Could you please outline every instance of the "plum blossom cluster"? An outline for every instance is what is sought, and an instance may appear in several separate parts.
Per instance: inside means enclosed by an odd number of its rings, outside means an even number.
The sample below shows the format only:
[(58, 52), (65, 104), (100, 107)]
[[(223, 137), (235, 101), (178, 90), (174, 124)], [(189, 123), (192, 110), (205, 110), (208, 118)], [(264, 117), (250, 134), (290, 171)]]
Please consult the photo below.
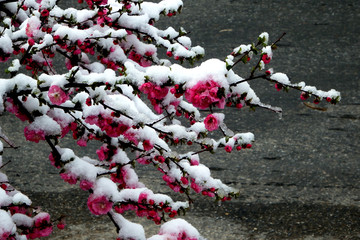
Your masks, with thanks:
[[(34, 239), (49, 236), (53, 229), (54, 222), (52, 222), (48, 213), (40, 211), (40, 210), (32, 206), (31, 200), (25, 195), (13, 187), (10, 183), (6, 175), (2, 172), (0, 172), (0, 217), (1, 221), (0, 228), (0, 240), (13, 239)], [(59, 219), (56, 221), (58, 228), (63, 228), (65, 225), (65, 219)], [(2, 157), (0, 154), (0, 169), (5, 165), (2, 161)], [(3, 153), (3, 145), (0, 141), (0, 153)]]
[[(44, 140), (49, 146), (49, 161), (59, 172), (59, 178), (88, 192), (87, 206), (91, 214), (110, 217), (117, 231), (117, 239), (146, 239), (146, 235), (142, 226), (131, 222), (123, 217), (125, 211), (134, 211), (138, 217), (145, 217), (161, 226), (158, 234), (147, 239), (154, 240), (176, 239), (199, 240), (203, 238), (192, 225), (178, 218), (168, 221), (179, 216), (188, 209), (192, 201), (192, 195), (197, 193), (223, 202), (238, 196), (239, 191), (212, 177), (210, 169), (201, 160), (201, 153), (221, 151), (230, 153), (234, 150), (251, 149), (255, 136), (249, 132), (235, 132), (230, 129), (222, 109), (235, 106), (234, 111), (246, 108), (261, 108), (281, 113), (281, 108), (262, 103), (247, 81), (261, 79), (274, 83), (277, 90), (292, 88), (301, 92), (301, 99), (305, 100), (312, 97), (317, 104), (324, 99), (328, 102), (334, 104), (341, 100), (340, 93), (335, 90), (322, 91), (303, 83), (291, 83), (287, 75), (268, 67), (271, 63), (276, 45), (283, 36), (271, 43), (267, 33), (262, 33), (254, 43), (238, 46), (224, 60), (210, 59), (186, 69), (180, 64), (186, 61), (193, 64), (205, 54), (201, 46), (193, 46), (184, 28), (177, 31), (173, 28), (160, 29), (155, 26), (161, 16), (172, 17), (181, 11), (183, 4), (181, 0), (164, 0), (157, 3), (137, 0), (115, 0), (79, 1), (78, 8), (61, 9), (54, 0), (21, 0), (16, 1), (0, 1), (0, 61), (10, 65), (6, 70), (9, 76), (0, 80), (0, 113), (7, 112), (25, 122), (24, 135), (26, 140), (37, 143)], [(0, 239), (30, 239), (49, 236), (55, 223), (60, 230), (66, 226), (62, 217), (52, 222), (48, 213), (37, 212), (27, 197), (13, 188), (3, 173), (0, 177), (0, 223)], [(175, 192), (186, 195), (189, 202), (176, 201), (166, 195), (155, 193), (140, 181), (136, 168), (139, 164), (155, 168), (166, 185)], [(69, 134), (79, 146), (86, 147), (89, 141), (96, 141), (102, 144), (96, 151), (97, 158), (79, 156), (71, 149), (61, 147), (61, 139)], [(232, 70), (240, 62), (254, 65), (248, 77), (243, 79)], [(66, 71), (54, 63), (55, 56), (66, 66)], [(192, 146), (190, 151), (179, 150), (178, 145)], [(213, 131), (219, 131), (220, 137), (213, 137)]]

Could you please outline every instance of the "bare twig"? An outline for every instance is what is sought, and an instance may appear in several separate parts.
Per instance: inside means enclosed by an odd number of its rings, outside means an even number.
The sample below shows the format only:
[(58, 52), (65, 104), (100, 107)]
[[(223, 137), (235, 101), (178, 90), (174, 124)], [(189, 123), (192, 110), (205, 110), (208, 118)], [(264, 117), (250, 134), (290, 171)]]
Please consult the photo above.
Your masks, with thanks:
[(15, 143), (12, 142), (3, 132), (1, 126), (0, 127), (0, 138), (4, 140), (11, 148), (17, 149), (19, 146), (16, 146)]
[(1, 165), (0, 168), (1, 169), (11, 162), (11, 160), (8, 160), (5, 164)]

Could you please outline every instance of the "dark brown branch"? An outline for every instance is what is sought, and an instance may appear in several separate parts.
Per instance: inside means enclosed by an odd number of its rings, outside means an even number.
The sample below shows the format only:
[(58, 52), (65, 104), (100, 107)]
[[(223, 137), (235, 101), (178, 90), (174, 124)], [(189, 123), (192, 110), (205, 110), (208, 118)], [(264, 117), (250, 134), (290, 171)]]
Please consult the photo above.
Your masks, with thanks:
[(248, 81), (260, 78), (267, 79), (266, 77), (269, 75), (263, 74), (261, 75), (255, 76), (251, 76), (248, 78), (241, 80), (238, 81), (234, 83), (230, 84), (230, 87), (235, 86), (243, 82), (248, 82)]
[[(232, 68), (241, 61), (242, 61), (243, 58), (249, 54), (252, 50), (248, 51), (247, 51), (230, 67)], [(285, 31), (275, 42), (271, 44), (272, 49), (273, 48), (277, 42), (278, 43), (286, 34)], [(254, 71), (255, 71), (259, 64), (261, 60), (261, 57), (257, 64), (252, 71), (252, 75), (250, 76), (252, 76)], [(261, 43), (262, 42), (258, 42), (255, 46), (256, 47), (260, 45)]]
[(107, 214), (110, 219), (115, 226), (117, 231), (118, 232), (119, 232), (121, 228), (120, 227), (115, 220), (112, 215), (112, 211), (109, 211)]

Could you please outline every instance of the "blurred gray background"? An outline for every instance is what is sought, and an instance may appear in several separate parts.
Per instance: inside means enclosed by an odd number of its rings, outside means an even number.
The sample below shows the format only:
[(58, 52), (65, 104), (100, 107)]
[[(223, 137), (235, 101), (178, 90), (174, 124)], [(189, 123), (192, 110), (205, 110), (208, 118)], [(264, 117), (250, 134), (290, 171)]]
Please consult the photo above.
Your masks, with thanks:
[[(360, 2), (346, 0), (290, 1), (270, 0), (266, 1), (224, 0), (220, 1), (210, 0), (184, 1), (183, 13), (173, 18), (165, 18), (156, 25), (160, 27), (172, 26), (176, 29), (182, 25), (189, 33), (194, 45), (204, 46), (206, 53), (205, 59), (214, 58), (224, 59), (237, 45), (255, 42), (258, 35), (264, 31), (270, 33), (270, 41), (274, 41), (284, 32), (288, 33), (281, 41), (270, 65), (277, 71), (287, 73), (293, 82), (304, 81), (323, 90), (334, 88), (342, 93), (342, 100), (337, 106), (321, 103), (322, 112), (306, 107), (300, 99), (298, 91), (292, 90), (288, 93), (275, 91), (274, 85), (259, 79), (250, 83), (262, 101), (283, 108), (283, 116), (281, 121), (276, 113), (258, 109), (254, 113), (243, 108), (240, 112), (234, 108), (227, 110), (226, 122), (233, 130), (245, 132), (252, 131), (257, 139), (252, 149), (229, 154), (223, 152), (213, 155), (202, 155), (202, 162), (212, 168), (212, 174), (230, 185), (242, 189), (240, 198), (220, 205), (203, 196), (195, 197), (197, 201), (185, 217), (193, 225), (208, 239), (360, 239), (360, 164), (359, 160), (360, 100), (359, 88), (360, 50)], [(44, 143), (37, 144), (26, 142), (23, 133), (24, 125), (14, 117), (6, 114), (0, 117), (0, 125), (7, 134), (20, 148), (16, 150), (5, 148), (3, 161), (12, 160), (2, 171), (6, 172), (15, 187), (31, 197), (34, 204), (53, 214), (53, 219), (63, 214), (67, 215), (68, 227), (62, 231), (57, 230), (48, 239), (115, 239), (116, 233), (108, 217), (92, 217), (86, 206), (87, 194), (75, 187), (62, 182), (56, 169), (51, 166), (47, 158), (50, 148)], [(170, 193), (156, 171), (140, 168), (139, 173), (142, 181), (155, 191)], [(129, 218), (144, 224), (149, 237), (157, 232), (158, 227), (148, 220), (135, 218), (130, 213)], [(78, 154), (93, 156), (97, 145), (86, 149), (75, 148)], [(239, 65), (235, 70), (241, 77), (249, 76), (248, 65)], [(74, 6), (75, 2), (63, 0), (59, 2), (66, 6)], [(74, 146), (70, 140), (66, 140), (63, 145)], [(180, 195), (173, 194), (173, 199), (184, 199)]]

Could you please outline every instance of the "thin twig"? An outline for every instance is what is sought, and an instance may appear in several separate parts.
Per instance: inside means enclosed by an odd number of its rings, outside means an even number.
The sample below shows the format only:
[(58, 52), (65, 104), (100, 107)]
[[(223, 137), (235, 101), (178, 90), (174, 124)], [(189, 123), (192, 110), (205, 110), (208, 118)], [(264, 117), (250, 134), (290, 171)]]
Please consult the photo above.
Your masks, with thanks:
[(1, 165), (0, 168), (1, 169), (11, 162), (11, 160), (8, 160), (5, 164)]
[(265, 78), (269, 75), (263, 74), (261, 75), (255, 76), (251, 76), (248, 78), (241, 80), (238, 81), (234, 83), (230, 84), (230, 87), (235, 86), (243, 82), (248, 82), (248, 81), (260, 78), (262, 78), (267, 79)]
[(2, 128), (0, 126), (0, 138), (4, 140), (11, 148), (17, 149), (19, 146), (16, 146), (6, 135), (2, 132)]

